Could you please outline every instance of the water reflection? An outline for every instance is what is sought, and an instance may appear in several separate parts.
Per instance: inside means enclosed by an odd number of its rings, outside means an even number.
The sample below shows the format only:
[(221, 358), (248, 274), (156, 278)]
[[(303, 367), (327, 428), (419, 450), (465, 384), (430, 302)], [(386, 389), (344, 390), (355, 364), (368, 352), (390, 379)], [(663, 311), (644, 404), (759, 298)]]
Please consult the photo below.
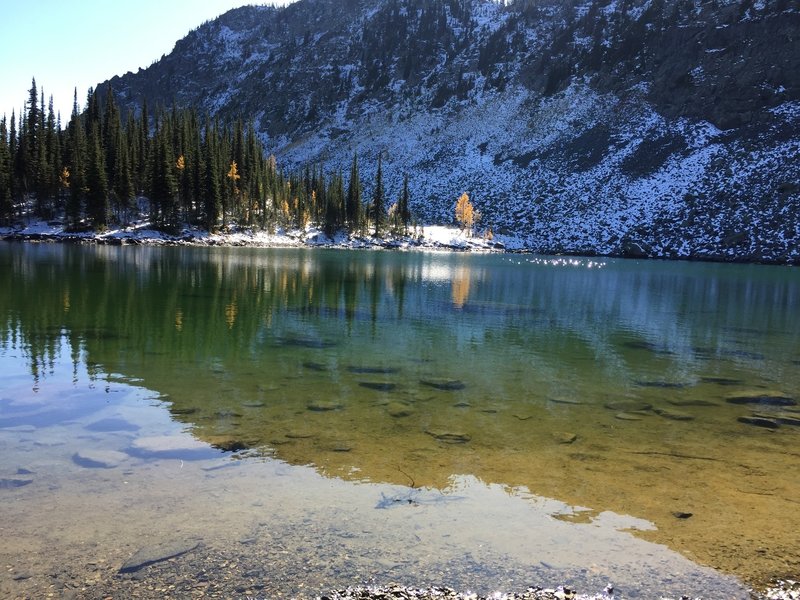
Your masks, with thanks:
[[(85, 364), (91, 379), (114, 372), (161, 393), (174, 419), (187, 425), (199, 439), (240, 456), (272, 456), (344, 480), (371, 481), (445, 489), (455, 473), (584, 506), (644, 518), (659, 526), (651, 535), (717, 566), (751, 576), (778, 571), (772, 557), (755, 554), (747, 566), (736, 566), (747, 549), (731, 546), (731, 539), (746, 531), (753, 548), (770, 542), (788, 557), (798, 554), (788, 533), (800, 525), (791, 499), (800, 496), (799, 482), (785, 475), (800, 466), (795, 447), (798, 428), (790, 426), (792, 409), (730, 404), (729, 395), (753, 390), (794, 396), (800, 388), (800, 325), (796, 319), (800, 287), (795, 271), (768, 267), (546, 259), (526, 257), (288, 250), (74, 247), (38, 245), (1, 245), (0, 344), (23, 351), (35, 386), (67, 352), (76, 372)], [(755, 415), (782, 422), (774, 431), (741, 422)], [(675, 511), (698, 515), (676, 524)]]

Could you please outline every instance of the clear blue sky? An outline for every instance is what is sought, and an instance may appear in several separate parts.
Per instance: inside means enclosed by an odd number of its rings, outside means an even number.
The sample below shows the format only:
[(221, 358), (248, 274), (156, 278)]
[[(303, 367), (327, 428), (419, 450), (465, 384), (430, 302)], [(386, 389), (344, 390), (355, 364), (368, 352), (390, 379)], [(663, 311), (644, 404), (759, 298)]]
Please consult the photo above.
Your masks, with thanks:
[(286, 5), (293, 0), (173, 0), (138, 0), (134, 2), (107, 0), (16, 0), (2, 3), (0, 10), (0, 118), (4, 114), (10, 118), (13, 109), (18, 115), (28, 97), (32, 78), (36, 78), (37, 88), (47, 96), (53, 95), (55, 111), (60, 111), (64, 125), (69, 119), (73, 102), (73, 92), (77, 87), (79, 106), (84, 106), (88, 89), (114, 76), (147, 67), (163, 55), (170, 53), (177, 41), (206, 21), (214, 18), (232, 8), (249, 4)]

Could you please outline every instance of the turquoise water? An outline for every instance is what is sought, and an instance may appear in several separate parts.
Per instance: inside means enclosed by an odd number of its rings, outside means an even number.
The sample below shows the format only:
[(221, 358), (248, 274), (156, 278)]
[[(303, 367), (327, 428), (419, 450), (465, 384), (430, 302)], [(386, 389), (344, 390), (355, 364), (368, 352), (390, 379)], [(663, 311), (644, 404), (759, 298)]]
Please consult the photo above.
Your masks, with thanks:
[[(153, 478), (127, 513), (125, 535), (139, 536), (163, 498), (163, 487), (196, 497), (186, 511), (222, 546), (226, 530), (252, 526), (250, 512), (220, 499), (234, 486), (240, 495), (276, 478), (293, 493), (276, 501), (283, 522), (311, 514), (334, 529), (342, 516), (328, 508), (331, 485), (342, 502), (368, 508), (345, 519), (355, 524), (396, 511), (396, 498), (405, 499), (432, 532), (454, 518), (461, 524), (423, 544), (404, 540), (408, 526), (387, 522), (360, 540), (395, 538), (394, 546), (421, 546), (420, 553), (442, 553), (441, 540), (456, 554), (477, 537), (494, 552), (482, 565), (509, 555), (522, 572), (555, 581), (571, 576), (588, 588), (604, 578), (627, 581), (629, 597), (645, 597), (643, 578), (654, 586), (727, 586), (730, 580), (694, 566), (683, 557), (754, 582), (792, 573), (798, 563), (796, 498), (800, 497), (797, 398), (800, 394), (800, 275), (788, 268), (529, 256), (353, 251), (124, 247), (1, 244), (0, 249), (0, 439), (6, 481), (31, 481), (0, 490), (13, 504), (18, 526), (12, 533), (36, 547), (50, 507), (82, 502), (86, 485), (113, 505), (131, 491), (114, 476)], [(431, 580), (438, 572), (418, 557), (393, 561), (392, 579)], [(99, 540), (119, 539), (119, 525), (110, 513), (95, 529)], [(104, 474), (74, 453), (113, 453)], [(375, 574), (366, 550), (358, 571), (339, 570), (341, 580)], [(530, 585), (493, 572), (488, 565), (482, 578), (497, 585)], [(175, 479), (156, 467), (174, 463), (196, 476)], [(214, 473), (217, 502), (194, 489)], [(86, 531), (70, 525), (64, 538), (86, 539)], [(586, 563), (600, 564), (596, 575), (576, 575)], [(210, 472), (218, 460), (237, 468)], [(168, 520), (173, 528), (187, 523), (172, 513)], [(525, 524), (527, 543), (512, 534)], [(125, 547), (117, 545), (108, 557), (125, 555)], [(11, 561), (18, 551), (7, 547), (2, 555)], [(616, 543), (615, 563), (603, 564)], [(47, 494), (48, 486), (70, 493)], [(652, 551), (652, 565), (639, 562)]]

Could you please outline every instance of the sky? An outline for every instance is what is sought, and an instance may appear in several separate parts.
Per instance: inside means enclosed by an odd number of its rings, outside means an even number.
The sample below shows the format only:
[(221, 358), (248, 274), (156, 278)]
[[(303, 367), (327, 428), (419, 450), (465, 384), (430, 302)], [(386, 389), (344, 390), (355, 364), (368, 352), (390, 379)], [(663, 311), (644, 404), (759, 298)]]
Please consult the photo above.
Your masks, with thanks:
[[(28, 98), (34, 76), (40, 94), (43, 89), (47, 101), (52, 94), (56, 112), (61, 112), (62, 125), (67, 123), (72, 111), (74, 91), (77, 87), (79, 107), (83, 108), (89, 88), (117, 75), (147, 67), (172, 50), (176, 42), (203, 23), (233, 8), (249, 4), (264, 4), (256, 0), (140, 0), (134, 2), (120, 2), (108, 0), (15, 0), (0, 3), (0, 116), (6, 115), (10, 119), (12, 109), (18, 116)], [(269, 5), (287, 5), (293, 0), (269, 0)]]

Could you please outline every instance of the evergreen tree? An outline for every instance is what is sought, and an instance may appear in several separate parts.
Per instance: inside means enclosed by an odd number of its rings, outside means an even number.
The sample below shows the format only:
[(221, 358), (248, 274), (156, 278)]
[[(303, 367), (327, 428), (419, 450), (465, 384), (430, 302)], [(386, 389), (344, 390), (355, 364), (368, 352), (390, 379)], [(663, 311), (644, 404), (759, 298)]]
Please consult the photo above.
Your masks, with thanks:
[(407, 234), (411, 220), (409, 185), (408, 174), (404, 175), (403, 186), (398, 202), (397, 209), (397, 216), (401, 226), (401, 230), (403, 234)]
[(359, 229), (361, 221), (362, 202), (361, 197), (361, 186), (358, 169), (357, 155), (354, 153), (348, 186), (346, 202), (346, 215), (348, 227), (350, 232), (354, 232)]
[(162, 127), (156, 131), (152, 155), (150, 197), (151, 205), (155, 213), (155, 221), (157, 226), (164, 231), (173, 232), (177, 230), (179, 224), (178, 197), (178, 189), (176, 177), (176, 162), (172, 156), (172, 145), (170, 141), (170, 128), (168, 122), (159, 119), (162, 123)]
[(385, 225), (385, 204), (383, 184), (382, 165), (382, 157), (380, 152), (378, 158), (378, 164), (371, 206), (371, 215), (373, 220), (374, 230), (374, 236), (379, 237), (383, 232)]
[(108, 223), (109, 191), (104, 152), (102, 146), (101, 134), (99, 125), (95, 123), (92, 129), (89, 141), (89, 148), (86, 178), (86, 211), (92, 225), (95, 229), (102, 230), (106, 228)]
[(11, 221), (13, 214), (13, 208), (11, 178), (12, 173), (11, 166), (11, 157), (6, 118), (4, 115), (0, 122), (0, 223), (7, 224)]
[(206, 229), (211, 232), (216, 231), (222, 207), (222, 198), (221, 183), (217, 166), (219, 161), (218, 156), (216, 122), (213, 126), (207, 117), (206, 119), (204, 145), (203, 149), (204, 157), (204, 182), (203, 195), (204, 201), (203, 218)]
[(78, 228), (81, 219), (86, 193), (86, 177), (87, 151), (85, 131), (78, 110), (77, 89), (74, 96), (72, 115), (67, 133), (67, 157), (66, 164), (70, 165), (66, 177), (62, 177), (62, 186), (68, 186), (69, 192), (66, 209), (67, 224), (70, 229)]

